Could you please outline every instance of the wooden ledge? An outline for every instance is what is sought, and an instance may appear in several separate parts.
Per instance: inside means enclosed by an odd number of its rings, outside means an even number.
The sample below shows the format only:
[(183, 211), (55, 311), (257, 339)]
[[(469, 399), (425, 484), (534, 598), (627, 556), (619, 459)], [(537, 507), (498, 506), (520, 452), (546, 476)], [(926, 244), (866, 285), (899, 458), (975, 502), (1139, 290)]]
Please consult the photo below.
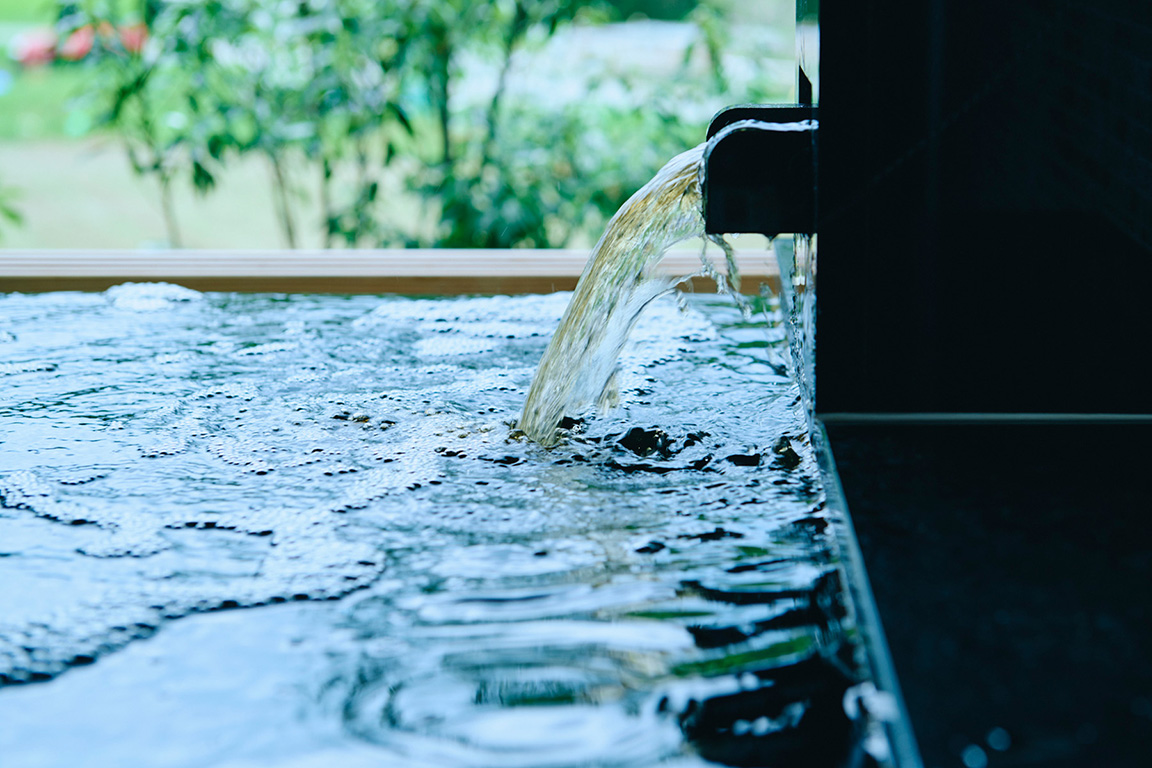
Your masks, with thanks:
[[(584, 250), (536, 249), (399, 249), (381, 250), (210, 251), (206, 250), (153, 251), (86, 251), (0, 250), (0, 292), (36, 292), (65, 290), (100, 291), (124, 282), (168, 282), (203, 291), (363, 294), (392, 293), (418, 295), (501, 294), (542, 293), (573, 289), (590, 253)], [(768, 283), (776, 290), (780, 281), (777, 267), (764, 251), (737, 252), (745, 293), (757, 293), (761, 283)], [(676, 276), (699, 270), (698, 252), (686, 250), (669, 252), (659, 270)], [(687, 290), (714, 292), (715, 284), (709, 279), (693, 278)], [(723, 257), (714, 258), (722, 268)]]

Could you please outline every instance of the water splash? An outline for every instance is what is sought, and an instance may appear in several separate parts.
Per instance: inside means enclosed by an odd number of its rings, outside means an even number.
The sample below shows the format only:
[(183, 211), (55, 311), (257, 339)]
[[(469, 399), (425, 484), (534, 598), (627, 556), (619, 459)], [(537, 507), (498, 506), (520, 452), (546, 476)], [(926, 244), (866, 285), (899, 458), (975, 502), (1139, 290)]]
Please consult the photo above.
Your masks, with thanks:
[(656, 274), (655, 269), (671, 244), (704, 234), (701, 183), (704, 143), (673, 158), (612, 217), (585, 267), (572, 298), (535, 374), (518, 426), (527, 437), (547, 447), (557, 444), (557, 428), (564, 417), (576, 417), (594, 405), (603, 409), (616, 401), (615, 376), (619, 354), (641, 312), (652, 300), (672, 289), (676, 282), (699, 274), (713, 278), (720, 289), (738, 298), (739, 280), (732, 250), (721, 238), (711, 238), (727, 254), (727, 275), (714, 268), (702, 251), (700, 272), (676, 278)]

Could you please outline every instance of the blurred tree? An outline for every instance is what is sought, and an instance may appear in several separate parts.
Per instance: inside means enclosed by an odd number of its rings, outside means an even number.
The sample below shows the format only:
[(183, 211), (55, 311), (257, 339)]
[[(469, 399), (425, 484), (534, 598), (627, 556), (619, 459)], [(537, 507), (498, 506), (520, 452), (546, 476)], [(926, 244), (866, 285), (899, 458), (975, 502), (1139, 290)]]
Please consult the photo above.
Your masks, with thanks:
[[(452, 247), (495, 247), (560, 245), (548, 234), (549, 221), (566, 202), (554, 193), (565, 186), (563, 176), (552, 176), (554, 171), (573, 168), (575, 112), (525, 114), (522, 105), (515, 114), (507, 114), (505, 100), (514, 57), (531, 30), (541, 30), (546, 37), (579, 16), (604, 18), (608, 7), (599, 0), (500, 0), (490, 3), (475, 3), (468, 0), (449, 0), (438, 3), (413, 5), (421, 9), (413, 19), (419, 44), (414, 50), (412, 74), (427, 72), (428, 97), (437, 120), (440, 139), (439, 157), (413, 177), (413, 189), (438, 206), (440, 223), (431, 237), (434, 244)], [(454, 110), (451, 102), (452, 82), (460, 73), (459, 54), (480, 47), (499, 62), (496, 84), (489, 102), (477, 109)], [(411, 242), (428, 245), (418, 235)]]
[(695, 53), (697, 45), (702, 45), (707, 55), (715, 87), (720, 92), (728, 91), (728, 82), (724, 71), (723, 54), (731, 43), (726, 17), (730, 10), (728, 0), (700, 0), (688, 16), (699, 32), (698, 38), (686, 47), (683, 60), (685, 68)]
[(82, 40), (84, 51), (76, 50), (73, 57), (96, 69), (95, 89), (85, 95), (93, 104), (98, 126), (112, 129), (122, 138), (130, 164), (137, 175), (154, 177), (158, 185), (162, 212), (169, 242), (175, 247), (181, 247), (181, 237), (172, 200), (172, 186), (176, 175), (180, 137), (177, 131), (159, 120), (157, 96), (170, 93), (178, 72), (156, 57), (143, 55), (144, 43), (137, 35), (123, 35), (123, 31), (155, 20), (149, 17), (156, 9), (156, 2), (143, 2), (137, 13), (128, 14), (118, 0), (83, 0), (60, 4), (58, 25), (61, 39), (72, 41)]
[(647, 18), (665, 20), (680, 20), (686, 17), (697, 5), (697, 0), (612, 0), (612, 4), (621, 17), (626, 19), (634, 15), (640, 15)]
[[(182, 243), (171, 199), (174, 183), (188, 181), (202, 194), (211, 190), (232, 157), (258, 156), (268, 164), (274, 209), (288, 247), (299, 241), (299, 189), (310, 178), (319, 190), (320, 224), (325, 245), (439, 245), (461, 247), (559, 246), (605, 219), (669, 157), (697, 140), (702, 127), (657, 97), (642, 110), (587, 102), (551, 109), (511, 95), (518, 53), (530, 44), (541, 45), (565, 24), (608, 20), (614, 10), (603, 0), (182, 0), (76, 0), (59, 4), (61, 39), (75, 39), (79, 63), (94, 75), (87, 98), (100, 124), (121, 136), (135, 172), (156, 179), (170, 243)], [(460, 99), (458, 93), (467, 56), (495, 62), (494, 84), (486, 99)], [(712, 0), (695, 13), (714, 69), (716, 87), (722, 87), (718, 0)], [(396, 200), (385, 200), (385, 189), (423, 200), (423, 213), (398, 220)], [(684, 83), (669, 83), (666, 91), (683, 95)]]
[[(297, 246), (298, 226), (292, 204), (294, 179), (290, 168), (302, 157), (320, 166), (326, 242), (338, 237), (353, 245), (365, 238), (379, 239), (376, 222), (363, 214), (379, 190), (368, 146), (394, 123), (410, 131), (409, 121), (396, 99), (397, 82), (390, 72), (405, 32), (388, 2), (365, 0), (307, 0), (303, 2), (270, 2), (266, 0), (206, 0), (202, 2), (119, 2), (115, 0), (85, 0), (63, 6), (60, 24), (64, 31), (121, 29), (142, 22), (150, 32), (147, 42), (135, 56), (117, 42), (121, 36), (101, 33), (85, 63), (96, 71), (90, 98), (96, 104), (101, 124), (122, 135), (136, 173), (157, 177), (171, 243), (178, 246), (180, 237), (171, 206), (171, 184), (176, 175), (186, 175), (201, 194), (210, 191), (229, 156), (257, 154), (268, 162), (275, 210), (287, 246)], [(355, 165), (351, 207), (342, 207), (330, 192), (340, 165)]]

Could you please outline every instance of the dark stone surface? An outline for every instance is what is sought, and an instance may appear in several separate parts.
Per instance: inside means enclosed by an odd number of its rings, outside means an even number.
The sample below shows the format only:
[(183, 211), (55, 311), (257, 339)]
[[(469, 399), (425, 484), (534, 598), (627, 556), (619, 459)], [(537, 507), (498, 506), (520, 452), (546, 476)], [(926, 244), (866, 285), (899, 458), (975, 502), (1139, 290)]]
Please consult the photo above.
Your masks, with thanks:
[(1152, 367), (1139, 364), (1152, 346), (1152, 315), (1145, 311), (1152, 264), (1152, 3), (1136, 0), (1024, 0), (1017, 2), (918, 0), (826, 0), (821, 6), (819, 169), (818, 401), (824, 412), (1014, 412), (1149, 413)]
[(978, 746), (991, 766), (1149, 766), (1152, 762), (1152, 524), (1148, 485), (1152, 426), (1135, 424), (905, 426), (828, 424), (827, 431), (915, 733), (927, 768), (964, 765), (964, 749), (979, 764)]

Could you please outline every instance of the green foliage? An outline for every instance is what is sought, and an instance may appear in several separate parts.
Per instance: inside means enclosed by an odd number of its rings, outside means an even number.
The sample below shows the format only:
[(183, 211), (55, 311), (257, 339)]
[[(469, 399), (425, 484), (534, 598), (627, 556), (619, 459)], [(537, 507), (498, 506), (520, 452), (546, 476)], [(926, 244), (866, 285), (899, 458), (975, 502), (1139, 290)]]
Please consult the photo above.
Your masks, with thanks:
[[(327, 191), (336, 167), (350, 162), (359, 169), (352, 205), (372, 197), (376, 183), (368, 145), (388, 135), (393, 125), (407, 130), (408, 120), (396, 97), (399, 82), (392, 72), (403, 31), (386, 3), (369, 0), (310, 0), (303, 2), (268, 2), (264, 0), (206, 0), (202, 2), (143, 2), (127, 13), (120, 2), (88, 0), (66, 4), (61, 20), (62, 30), (119, 28), (144, 21), (150, 32), (148, 42), (138, 54), (126, 49), (116, 34), (101, 33), (86, 65), (96, 70), (91, 97), (99, 126), (112, 129), (123, 138), (135, 172), (155, 177), (167, 202), (174, 179), (184, 176), (200, 193), (210, 192), (229, 157), (255, 153), (268, 161), (276, 210), (288, 246), (295, 247), (297, 226), (292, 208), (293, 167), (302, 156), (325, 168), (322, 184)], [(348, 219), (331, 195), (324, 196), (331, 207), (322, 216), (331, 236), (342, 235), (353, 244), (372, 230), (360, 216), (348, 228)], [(173, 216), (169, 218), (169, 240), (180, 243)]]
[[(581, 17), (592, 18), (607, 12), (601, 2), (553, 0), (511, 0), (480, 4), (465, 0), (448, 0), (438, 3), (414, 3), (408, 75), (416, 89), (425, 92), (437, 125), (438, 149), (410, 178), (410, 186), (437, 210), (439, 222), (430, 236), (410, 229), (404, 238), (404, 243), (456, 247), (545, 247), (565, 244), (567, 237), (552, 230), (572, 231), (557, 220), (567, 214), (571, 223), (585, 219), (578, 203), (586, 194), (587, 178), (573, 178), (572, 171), (580, 124), (577, 111), (526, 114), (523, 105), (505, 105), (513, 57), (534, 30), (549, 37), (561, 26)], [(485, 106), (462, 111), (453, 109), (451, 94), (460, 52), (480, 49), (496, 59), (500, 68), (494, 93)]]
[(160, 119), (164, 113), (161, 101), (167, 101), (179, 89), (183, 79), (180, 72), (154, 55), (145, 56), (138, 46), (127, 45), (119, 30), (142, 23), (143, 15), (152, 16), (153, 4), (147, 0), (140, 7), (127, 10), (117, 0), (83, 0), (61, 4), (58, 30), (62, 39), (87, 32), (92, 34), (92, 50), (84, 63), (96, 72), (93, 81), (96, 87), (86, 93), (84, 99), (95, 113), (97, 127), (111, 129), (121, 136), (132, 168), (138, 175), (151, 175), (157, 180), (170, 243), (179, 247), (180, 239), (172, 204), (172, 187), (177, 171), (179, 133)]
[[(566, 24), (607, 19), (611, 7), (598, 0), (187, 0), (84, 0), (59, 3), (61, 34), (95, 29), (92, 53), (81, 62), (92, 79), (85, 100), (97, 126), (121, 137), (134, 171), (157, 181), (172, 245), (181, 243), (171, 199), (174, 184), (190, 184), (202, 194), (212, 191), (231, 159), (257, 155), (268, 164), (273, 200), (286, 244), (295, 247), (299, 232), (298, 190), (305, 184), (320, 191), (319, 223), (326, 245), (440, 245), (462, 247), (560, 246), (599, 225), (668, 158), (699, 140), (703, 125), (682, 119), (659, 98), (643, 110), (585, 102), (550, 110), (511, 96), (515, 54), (531, 45), (539, 45)], [(496, 63), (496, 85), (488, 99), (461, 104), (457, 91), (466, 56)], [(696, 12), (715, 71), (715, 84), (721, 85), (719, 13), (711, 2)], [(424, 214), (398, 222), (393, 194), (415, 194)], [(142, 49), (119, 31), (143, 23), (149, 32)], [(669, 83), (664, 98), (669, 102), (685, 85)]]
[(670, 20), (682, 20), (697, 6), (697, 0), (613, 0), (613, 5), (622, 18), (628, 18), (637, 14), (653, 19)]
[(455, 173), (447, 179), (432, 176), (441, 186), (425, 191), (430, 198), (434, 193), (443, 206), (440, 228), (433, 234), (435, 244), (458, 247), (565, 247), (581, 232), (597, 232), (620, 205), (672, 156), (697, 142), (702, 128), (658, 112), (573, 103), (559, 111), (542, 113), (529, 104), (510, 105), (486, 164), (459, 162)]
[(697, 42), (690, 43), (685, 52), (685, 63), (690, 60), (698, 43), (702, 44), (707, 54), (711, 71), (716, 87), (722, 91), (727, 89), (727, 84), (722, 57), (730, 42), (727, 26), (725, 20), (727, 10), (725, 0), (702, 0), (691, 12), (690, 17), (700, 34)]

